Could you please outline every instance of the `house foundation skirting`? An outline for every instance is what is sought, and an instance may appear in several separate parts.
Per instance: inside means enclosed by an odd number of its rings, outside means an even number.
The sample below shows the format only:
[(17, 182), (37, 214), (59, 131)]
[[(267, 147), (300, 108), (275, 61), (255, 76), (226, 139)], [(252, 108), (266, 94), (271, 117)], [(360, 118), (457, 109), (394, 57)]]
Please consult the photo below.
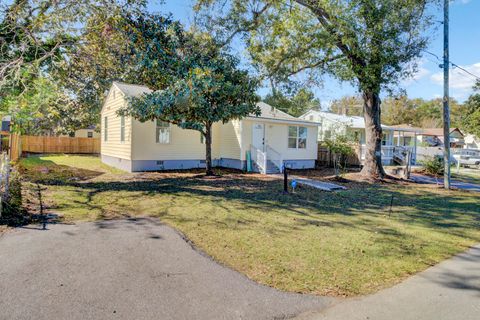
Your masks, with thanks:
[(117, 157), (110, 156), (102, 154), (101, 157), (101, 161), (106, 164), (113, 167), (129, 172), (133, 171), (132, 170), (132, 161), (127, 159), (124, 159)]
[[(113, 167), (129, 172), (155, 171), (172, 170), (177, 170), (201, 168), (205, 168), (206, 164), (204, 159), (192, 160), (129, 160), (105, 155), (101, 155), (102, 162)], [(212, 159), (212, 165), (215, 167), (223, 167), (244, 170), (247, 162), (237, 159), (221, 158), (219, 159)]]
[(311, 159), (313, 160), (284, 160), (284, 164), (286, 168), (295, 169), (310, 169), (315, 168), (315, 159)]

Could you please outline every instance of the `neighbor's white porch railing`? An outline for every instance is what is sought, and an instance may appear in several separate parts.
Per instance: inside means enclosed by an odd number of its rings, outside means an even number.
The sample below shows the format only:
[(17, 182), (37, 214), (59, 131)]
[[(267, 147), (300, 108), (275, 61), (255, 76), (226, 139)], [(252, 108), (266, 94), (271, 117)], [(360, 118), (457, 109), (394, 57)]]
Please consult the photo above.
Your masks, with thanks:
[[(393, 158), (394, 150), (395, 147), (393, 146), (382, 146), (381, 148), (382, 158), (386, 159), (390, 159)], [(360, 147), (360, 150), (361, 160), (365, 160), (366, 149), (366, 145), (362, 144)]]
[[(415, 150), (415, 147), (411, 146), (382, 146), (381, 150), (382, 154), (382, 157), (387, 159), (392, 158), (396, 152), (410, 150), (413, 154)], [(365, 158), (366, 149), (366, 145), (361, 145), (361, 160), (364, 160)]]
[(265, 174), (266, 174), (267, 168), (267, 157), (266, 153), (252, 145), (251, 146), (251, 156), (252, 160), (259, 168), (260, 173)]
[(267, 162), (269, 159), (273, 164), (279, 168), (281, 174), (283, 171), (283, 158), (282, 154), (277, 151), (268, 145), (267, 144), (266, 150), (267, 150), (266, 154), (267, 158)]

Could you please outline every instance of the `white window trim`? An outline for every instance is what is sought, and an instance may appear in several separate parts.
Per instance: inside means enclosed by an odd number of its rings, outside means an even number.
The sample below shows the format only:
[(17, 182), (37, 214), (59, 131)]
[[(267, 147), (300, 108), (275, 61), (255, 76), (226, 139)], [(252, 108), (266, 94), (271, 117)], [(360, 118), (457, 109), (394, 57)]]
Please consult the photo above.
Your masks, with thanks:
[[(120, 141), (121, 143), (125, 143), (126, 141), (126, 120), (125, 116), (120, 116)], [(123, 141), (122, 138), (122, 132), (123, 134)], [(123, 121), (123, 126), (122, 123), (122, 119)]]
[[(308, 127), (304, 126), (301, 126), (297, 125), (293, 126), (289, 125), (287, 128), (287, 148), (291, 150), (305, 150), (307, 149), (308, 137)], [(299, 148), (299, 143), (298, 143), (300, 138), (299, 135), (299, 129), (300, 127), (305, 128), (307, 133), (307, 137), (305, 139), (305, 148)], [(296, 137), (290, 136), (290, 127), (295, 127), (296, 129)], [(289, 144), (289, 139), (291, 138), (295, 138), (296, 140), (295, 147), (290, 147)]]
[(108, 117), (106, 116), (104, 117), (103, 130), (104, 130), (103, 135), (103, 141), (107, 142), (108, 140)]

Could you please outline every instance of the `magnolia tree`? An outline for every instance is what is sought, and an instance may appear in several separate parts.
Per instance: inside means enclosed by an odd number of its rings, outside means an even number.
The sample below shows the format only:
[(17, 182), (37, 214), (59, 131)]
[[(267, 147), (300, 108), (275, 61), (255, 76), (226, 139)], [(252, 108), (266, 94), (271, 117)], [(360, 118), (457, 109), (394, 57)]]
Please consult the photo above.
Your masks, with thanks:
[[(139, 34), (143, 32), (157, 35), (152, 42), (145, 45), (132, 45), (133, 58), (136, 62), (139, 70), (142, 70), (142, 78), (158, 79), (150, 84), (155, 88), (154, 92), (130, 99), (127, 107), (119, 111), (123, 115), (129, 115), (141, 121), (156, 120), (164, 121), (177, 125), (182, 128), (197, 130), (204, 136), (206, 149), (206, 175), (212, 175), (212, 127), (214, 123), (219, 122), (225, 123), (234, 119), (239, 119), (250, 114), (259, 115), (260, 111), (256, 104), (258, 97), (255, 92), (257, 87), (257, 80), (249, 76), (248, 72), (238, 69), (239, 62), (235, 57), (224, 52), (213, 39), (206, 35), (183, 31), (178, 23), (161, 19), (154, 15), (139, 17), (140, 22), (137, 32), (131, 34), (132, 44), (138, 39), (146, 38)], [(164, 39), (169, 39), (167, 44)]]
[(238, 34), (244, 35), (250, 56), (255, 66), (270, 83), (284, 83), (300, 79), (310, 85), (320, 82), (323, 74), (328, 73), (341, 80), (348, 81), (355, 85), (362, 96), (365, 124), (367, 150), (363, 174), (371, 178), (380, 178), (385, 175), (381, 159), (381, 149), (382, 131), (380, 120), (380, 94), (382, 90), (398, 85), (401, 79), (412, 75), (416, 70), (415, 62), (427, 44), (426, 31), (431, 25), (432, 19), (427, 13), (426, 6), (437, 0), (411, 0), (407, 1), (387, 0), (240, 0), (230, 0), (227, 6), (224, 0), (197, 0), (197, 9), (204, 26), (224, 37), (226, 42), (234, 38)]

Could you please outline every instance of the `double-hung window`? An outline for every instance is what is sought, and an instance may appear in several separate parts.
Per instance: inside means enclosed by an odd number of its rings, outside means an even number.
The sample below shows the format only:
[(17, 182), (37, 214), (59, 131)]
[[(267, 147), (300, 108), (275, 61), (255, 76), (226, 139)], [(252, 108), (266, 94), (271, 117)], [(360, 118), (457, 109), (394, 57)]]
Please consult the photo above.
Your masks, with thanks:
[(108, 139), (108, 117), (105, 116), (104, 119), (104, 141), (107, 141)]
[(120, 119), (120, 140), (121, 142), (125, 142), (125, 116), (121, 116)]
[(166, 144), (170, 143), (170, 123), (162, 121), (157, 119), (156, 122), (156, 142), (162, 144)]
[(305, 149), (307, 144), (307, 129), (306, 127), (296, 126), (289, 126), (288, 129), (288, 148), (301, 149)]

